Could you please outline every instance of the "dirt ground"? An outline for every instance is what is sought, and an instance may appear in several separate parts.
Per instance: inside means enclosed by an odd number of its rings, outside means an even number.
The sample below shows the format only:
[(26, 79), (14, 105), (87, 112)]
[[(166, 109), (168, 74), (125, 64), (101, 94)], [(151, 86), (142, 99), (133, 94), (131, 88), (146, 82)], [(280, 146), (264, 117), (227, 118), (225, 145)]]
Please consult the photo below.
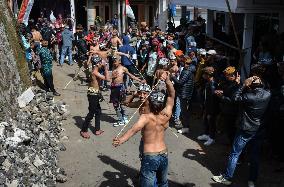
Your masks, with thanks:
[[(54, 65), (54, 71), (55, 87), (61, 95), (54, 100), (63, 100), (67, 103), (70, 114), (69, 119), (64, 123), (65, 133), (70, 138), (63, 141), (67, 150), (59, 153), (59, 165), (65, 169), (68, 176), (68, 181), (62, 184), (58, 184), (59, 187), (115, 187), (138, 186), (138, 176), (140, 165), (140, 161), (138, 157), (138, 148), (140, 140), (140, 134), (138, 133), (130, 140), (121, 146), (116, 148), (111, 145), (113, 139), (122, 127), (113, 127), (112, 124), (116, 119), (115, 111), (109, 102), (109, 91), (103, 92), (105, 101), (101, 102), (102, 111), (101, 128), (106, 132), (100, 136), (95, 136), (92, 132), (93, 128), (90, 129), (91, 133), (91, 138), (87, 140), (82, 139), (79, 134), (80, 128), (88, 111), (88, 104), (86, 91), (87, 85), (79, 80), (73, 81), (64, 91), (63, 89), (67, 82), (72, 79), (78, 71), (77, 65), (71, 66), (64, 64), (63, 68)], [(181, 135), (177, 138), (170, 130), (167, 130), (165, 139), (168, 146), (169, 154), (169, 165), (168, 178), (170, 187), (182, 186), (193, 187), (217, 187), (222, 185), (214, 183), (211, 179), (212, 175), (217, 175), (224, 169), (227, 159), (229, 148), (227, 141), (224, 141), (224, 135), (218, 135), (215, 144), (209, 147), (205, 147), (202, 143), (195, 139), (202, 131), (202, 126), (201, 119), (192, 113), (190, 127), (190, 132), (188, 136)], [(284, 187), (284, 174), (283, 170), (284, 164), (273, 161), (268, 157), (264, 157), (261, 166), (258, 187)], [(247, 186), (248, 164), (245, 160), (242, 164), (238, 165), (234, 179), (233, 187), (243, 187)], [(135, 110), (129, 108), (127, 112), (130, 117)], [(130, 123), (129, 127), (136, 121), (138, 116), (136, 115)], [(84, 78), (84, 73), (80, 75)]]

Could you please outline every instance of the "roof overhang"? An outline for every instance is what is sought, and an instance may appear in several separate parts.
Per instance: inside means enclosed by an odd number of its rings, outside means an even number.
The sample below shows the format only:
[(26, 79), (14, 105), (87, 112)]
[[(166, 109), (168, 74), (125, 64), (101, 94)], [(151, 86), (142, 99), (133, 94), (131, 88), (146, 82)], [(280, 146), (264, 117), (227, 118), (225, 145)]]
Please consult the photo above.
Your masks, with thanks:
[[(277, 13), (281, 11), (284, 11), (284, 0), (233, 0), (229, 0), (230, 7), (232, 12), (235, 13)], [(214, 10), (228, 12), (228, 8), (226, 4), (226, 0), (175, 0), (171, 0), (172, 3), (183, 6), (191, 6), (201, 8)]]

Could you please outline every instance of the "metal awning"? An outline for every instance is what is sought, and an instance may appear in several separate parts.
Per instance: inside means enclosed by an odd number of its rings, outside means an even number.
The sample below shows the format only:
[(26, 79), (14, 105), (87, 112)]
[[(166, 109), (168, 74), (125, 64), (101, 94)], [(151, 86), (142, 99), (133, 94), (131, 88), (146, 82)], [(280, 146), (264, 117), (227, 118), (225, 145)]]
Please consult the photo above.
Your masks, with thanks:
[[(284, 11), (284, 1), (274, 0), (256, 0), (252, 1), (244, 0), (229, 0), (230, 8), (231, 6), (231, 11), (234, 13), (279, 13), (280, 11)], [(228, 12), (228, 11), (225, 0), (171, 0), (171, 2), (177, 5), (185, 6), (189, 6), (201, 8), (214, 10)]]

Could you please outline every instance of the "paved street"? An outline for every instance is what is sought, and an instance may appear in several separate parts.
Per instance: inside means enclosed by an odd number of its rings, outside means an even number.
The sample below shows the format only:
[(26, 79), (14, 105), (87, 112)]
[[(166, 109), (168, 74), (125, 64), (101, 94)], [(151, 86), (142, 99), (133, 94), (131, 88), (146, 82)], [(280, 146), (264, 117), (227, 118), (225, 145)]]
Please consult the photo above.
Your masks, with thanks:
[[(63, 141), (66, 146), (67, 150), (59, 153), (59, 165), (65, 169), (69, 178), (66, 183), (57, 185), (60, 187), (82, 187), (109, 186), (114, 187), (137, 186), (140, 163), (138, 156), (138, 149), (140, 138), (140, 134), (135, 135), (131, 140), (116, 149), (111, 145), (112, 139), (119, 131), (121, 127), (113, 127), (112, 124), (116, 118), (115, 113), (109, 101), (109, 91), (103, 93), (105, 100), (101, 104), (103, 113), (101, 127), (106, 132), (100, 136), (96, 136), (91, 133), (91, 137), (88, 141), (81, 138), (79, 132), (87, 112), (88, 103), (86, 95), (87, 86), (79, 80), (72, 82), (66, 90), (61, 90), (65, 85), (74, 75), (76, 70), (78, 71), (77, 65), (71, 66), (64, 64), (63, 68), (54, 65), (54, 71), (55, 85), (61, 96), (54, 99), (57, 100), (62, 99), (66, 102), (71, 113), (69, 119), (64, 123), (65, 133), (70, 139)], [(222, 185), (216, 184), (210, 179), (213, 174), (219, 174), (220, 170), (224, 168), (227, 157), (228, 147), (222, 137), (218, 138), (216, 144), (205, 148), (201, 142), (196, 141), (196, 137), (202, 132), (202, 123), (194, 114), (191, 120), (191, 131), (188, 137), (181, 135), (177, 138), (173, 135), (171, 131), (167, 129), (166, 140), (169, 151), (169, 169), (168, 174), (169, 182), (169, 186), (208, 187), (217, 187)], [(261, 166), (259, 187), (277, 187), (284, 186), (283, 179), (283, 172), (277, 172), (273, 171), (280, 165), (271, 161), (267, 161), (267, 158), (263, 158), (266, 162)], [(246, 178), (248, 170), (247, 164), (241, 164), (237, 169), (233, 187), (241, 187), (246, 186)], [(130, 109), (128, 111), (129, 116), (135, 111)], [(136, 121), (137, 115), (130, 124), (130, 126)]]

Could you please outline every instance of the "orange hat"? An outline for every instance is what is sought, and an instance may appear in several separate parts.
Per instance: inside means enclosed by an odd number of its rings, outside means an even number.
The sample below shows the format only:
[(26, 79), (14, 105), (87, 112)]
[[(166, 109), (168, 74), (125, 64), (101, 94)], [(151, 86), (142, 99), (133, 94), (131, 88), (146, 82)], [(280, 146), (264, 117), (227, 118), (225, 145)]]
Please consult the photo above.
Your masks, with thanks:
[(183, 51), (181, 50), (177, 50), (175, 53), (176, 56), (178, 57), (183, 55)]
[(222, 72), (226, 75), (230, 75), (235, 73), (236, 71), (235, 67), (231, 66), (228, 67)]

